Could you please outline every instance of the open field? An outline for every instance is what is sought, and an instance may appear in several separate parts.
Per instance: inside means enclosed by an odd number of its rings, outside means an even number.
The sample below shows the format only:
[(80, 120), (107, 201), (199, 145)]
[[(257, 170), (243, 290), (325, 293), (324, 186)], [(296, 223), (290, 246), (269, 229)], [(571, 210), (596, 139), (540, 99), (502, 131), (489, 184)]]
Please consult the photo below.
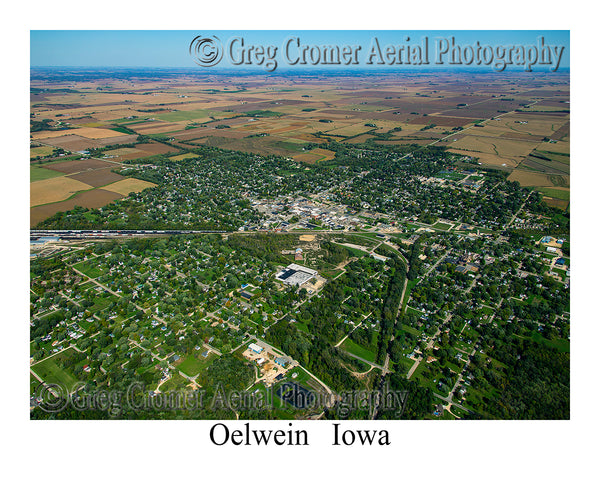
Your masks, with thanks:
[(43, 220), (50, 217), (58, 212), (71, 210), (76, 206), (80, 206), (90, 208), (97, 208), (108, 204), (124, 196), (120, 194), (101, 189), (92, 189), (94, 190), (83, 191), (72, 197), (67, 200), (49, 204), (35, 206), (30, 209), (30, 226), (33, 227)]
[(98, 159), (86, 159), (84, 160), (74, 160), (49, 164), (44, 168), (46, 168), (67, 174), (71, 174), (91, 170), (100, 169), (117, 166), (113, 163), (106, 162)]
[(149, 188), (156, 186), (154, 183), (132, 178), (128, 178), (106, 185), (105, 185), (103, 189), (112, 192), (125, 196), (132, 192), (138, 192), (143, 190)]
[(292, 158), (297, 161), (307, 163), (309, 164), (313, 164), (324, 158), (323, 156), (314, 154), (315, 153), (304, 153), (302, 154), (294, 155)]
[(178, 150), (172, 147), (159, 143), (149, 143), (145, 144), (140, 144), (136, 145), (136, 149), (148, 153), (146, 154), (154, 155), (168, 153), (177, 152)]
[[(55, 146), (74, 153), (93, 148), (102, 149), (96, 157), (107, 156), (118, 162), (171, 153), (175, 161), (195, 156), (187, 152), (199, 144), (252, 153), (281, 155), (309, 165), (330, 160), (336, 155), (324, 147), (328, 141), (356, 144), (371, 141), (378, 145), (425, 146), (433, 142), (462, 155), (478, 158), (483, 166), (506, 171), (524, 186), (559, 188), (569, 187), (570, 160), (569, 153), (570, 114), (568, 79), (561, 77), (551, 89), (541, 80), (519, 77), (519, 89), (504, 79), (484, 79), (470, 73), (452, 76), (424, 73), (418, 76), (379, 74), (375, 85), (372, 77), (359, 75), (334, 77), (316, 75), (309, 78), (272, 78), (268, 87), (253, 76), (214, 78), (183, 74), (176, 79), (148, 78), (73, 81), (68, 88), (81, 93), (74, 94), (41, 78), (32, 80), (31, 111), (34, 120), (47, 119), (54, 123), (49, 130), (32, 132), (34, 143), (29, 155), (50, 153)], [(97, 159), (50, 163), (42, 168), (66, 174), (69, 178), (97, 188), (106, 187), (103, 195), (125, 195), (143, 186), (120, 182), (123, 178), (112, 172), (118, 165)], [(30, 175), (33, 182), (49, 179), (55, 175), (35, 168)], [(324, 148), (302, 150), (307, 143), (320, 143)], [(138, 134), (149, 136), (150, 143), (138, 143)], [(390, 133), (386, 139), (365, 133), (372, 130), (378, 134)], [(56, 198), (62, 198), (72, 190), (67, 190)]]
[(30, 182), (34, 182), (47, 179), (52, 178), (63, 175), (62, 173), (44, 168), (36, 166), (30, 166)]
[(494, 138), (472, 135), (468, 135), (453, 143), (452, 148), (474, 152), (493, 154), (503, 157), (512, 158), (525, 156), (537, 146), (539, 142), (530, 142), (526, 141), (510, 140), (499, 138)]
[(55, 383), (63, 386), (69, 389), (76, 383), (76, 379), (70, 374), (58, 366), (56, 358), (60, 356), (63, 357), (69, 354), (68, 350), (63, 351), (65, 352), (60, 353), (56, 356), (43, 360), (30, 368), (47, 383)]
[(35, 139), (42, 139), (58, 137), (67, 134), (76, 135), (90, 139), (99, 139), (123, 136), (127, 134), (108, 129), (98, 128), (83, 127), (74, 129), (55, 131), (48, 131), (34, 132), (31, 136)]
[(92, 170), (69, 175), (68, 178), (74, 179), (95, 187), (99, 187), (122, 180), (124, 177), (113, 172), (108, 168), (103, 169)]
[(36, 147), (30, 148), (30, 159), (33, 158), (40, 156), (38, 157), (44, 157), (49, 155), (53, 153), (54, 149), (54, 147), (46, 146), (39, 146), (41, 147)]
[(135, 148), (126, 147), (124, 148), (120, 148), (112, 150), (105, 151), (105, 155), (112, 156), (123, 156), (131, 154), (139, 153), (140, 151), (139, 150)]
[(561, 200), (569, 201), (570, 197), (570, 190), (567, 188), (554, 188), (540, 187), (536, 189), (545, 195), (545, 196)]
[(358, 356), (368, 361), (373, 362), (375, 361), (375, 356), (376, 356), (375, 352), (370, 351), (354, 342), (348, 337), (341, 346), (342, 349), (348, 352)]
[(64, 176), (53, 178), (48, 178), (44, 180), (37, 181), (30, 183), (30, 205), (35, 206), (62, 201), (68, 199), (76, 193), (83, 190), (88, 190), (92, 188), (90, 185)]
[(194, 158), (199, 156), (193, 153), (184, 153), (186, 154), (182, 154), (170, 157), (170, 160), (176, 160), (174, 161), (183, 160), (189, 158)]

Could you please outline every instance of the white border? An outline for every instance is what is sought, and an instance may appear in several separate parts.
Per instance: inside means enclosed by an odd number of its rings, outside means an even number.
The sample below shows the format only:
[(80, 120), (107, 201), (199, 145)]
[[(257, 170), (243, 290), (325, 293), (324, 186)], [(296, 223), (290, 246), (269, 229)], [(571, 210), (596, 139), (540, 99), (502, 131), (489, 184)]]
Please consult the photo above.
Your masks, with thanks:
[[(315, 0), (307, 2), (193, 2), (127, 3), (122, 1), (84, 2), (23, 2), (4, 12), (3, 123), (4, 178), (19, 178), (2, 192), (4, 229), (2, 289), (5, 308), (2, 317), (2, 404), (4, 437), (8, 442), (3, 464), (4, 470), (53, 478), (75, 475), (90, 478), (135, 476), (172, 477), (187, 474), (195, 477), (247, 475), (306, 479), (308, 475), (360, 478), (376, 475), (410, 478), (448, 477), (453, 478), (579, 478), (585, 472), (598, 472), (595, 463), (598, 383), (593, 366), (598, 336), (597, 289), (597, 206), (598, 157), (590, 142), (598, 138), (597, 121), (597, 40), (593, 9), (577, 11), (573, 4), (557, 1), (529, 4), (517, 0), (492, 4), (479, 1), (447, 2), (374, 2), (327, 4)], [(570, 421), (537, 422), (387, 422), (393, 441), (392, 447), (329, 447), (332, 426), (325, 422), (305, 422), (300, 425), (310, 431), (311, 446), (278, 448), (240, 447), (213, 447), (208, 440), (208, 431), (213, 422), (29, 422), (28, 381), (21, 365), (28, 365), (28, 353), (21, 346), (28, 344), (28, 172), (26, 158), (28, 133), (29, 29), (82, 29), (376, 29), (571, 29), (572, 115), (572, 237), (572, 415)], [(254, 428), (287, 428), (287, 422), (252, 422)], [(383, 428), (380, 422), (347, 422), (354, 428)]]

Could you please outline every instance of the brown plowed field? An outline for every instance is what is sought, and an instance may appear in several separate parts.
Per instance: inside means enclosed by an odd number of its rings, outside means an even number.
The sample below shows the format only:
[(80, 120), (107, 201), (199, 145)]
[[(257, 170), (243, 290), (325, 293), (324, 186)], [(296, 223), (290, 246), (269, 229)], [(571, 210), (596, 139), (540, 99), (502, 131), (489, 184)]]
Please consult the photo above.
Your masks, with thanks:
[(88, 170), (103, 169), (109, 167), (117, 166), (111, 163), (96, 159), (88, 159), (84, 160), (74, 160), (46, 165), (43, 167), (68, 174), (87, 171)]
[(98, 187), (113, 183), (118, 181), (124, 179), (124, 177), (113, 172), (112, 172), (110, 168), (95, 170), (83, 172), (71, 175), (67, 178), (69, 178), (83, 182), (90, 185), (94, 187)]
[(150, 154), (150, 155), (154, 155), (175, 152), (179, 151), (166, 145), (158, 143), (149, 143), (147, 144), (140, 144), (136, 145), (136, 149), (141, 150)]
[(33, 227), (43, 220), (48, 218), (58, 212), (71, 210), (76, 206), (81, 206), (91, 208), (97, 208), (108, 204), (115, 200), (123, 197), (123, 195), (100, 189), (85, 191), (66, 201), (52, 204), (34, 207), (30, 209), (30, 226)]

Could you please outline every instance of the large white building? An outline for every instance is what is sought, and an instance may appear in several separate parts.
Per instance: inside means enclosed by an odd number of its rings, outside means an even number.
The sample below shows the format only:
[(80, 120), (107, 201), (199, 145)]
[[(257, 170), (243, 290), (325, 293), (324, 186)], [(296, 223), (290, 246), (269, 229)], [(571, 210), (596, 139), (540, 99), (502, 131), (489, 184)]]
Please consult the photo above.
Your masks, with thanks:
[(248, 348), (252, 351), (257, 354), (260, 354), (263, 350), (263, 348), (258, 345), (254, 343), (252, 343), (248, 345)]
[(315, 277), (318, 273), (317, 271), (295, 264), (291, 264), (276, 275), (276, 279), (277, 279), (288, 285), (294, 285), (299, 286), (303, 284), (309, 280)]

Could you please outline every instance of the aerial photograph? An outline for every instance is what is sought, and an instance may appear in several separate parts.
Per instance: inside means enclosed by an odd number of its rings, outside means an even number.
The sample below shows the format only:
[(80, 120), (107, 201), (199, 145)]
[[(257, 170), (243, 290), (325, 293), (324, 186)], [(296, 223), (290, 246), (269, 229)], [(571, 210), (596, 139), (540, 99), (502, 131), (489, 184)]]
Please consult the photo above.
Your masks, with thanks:
[[(311, 420), (336, 421), (335, 442), (346, 421), (459, 420), (567, 420), (571, 418), (570, 319), (570, 34), (569, 30), (351, 31), (30, 30), (29, 89), (30, 200), (29, 211), (29, 416), (31, 420), (240, 420), (283, 420), (295, 429)], [(302, 444), (302, 431), (292, 431), (288, 443)]]

